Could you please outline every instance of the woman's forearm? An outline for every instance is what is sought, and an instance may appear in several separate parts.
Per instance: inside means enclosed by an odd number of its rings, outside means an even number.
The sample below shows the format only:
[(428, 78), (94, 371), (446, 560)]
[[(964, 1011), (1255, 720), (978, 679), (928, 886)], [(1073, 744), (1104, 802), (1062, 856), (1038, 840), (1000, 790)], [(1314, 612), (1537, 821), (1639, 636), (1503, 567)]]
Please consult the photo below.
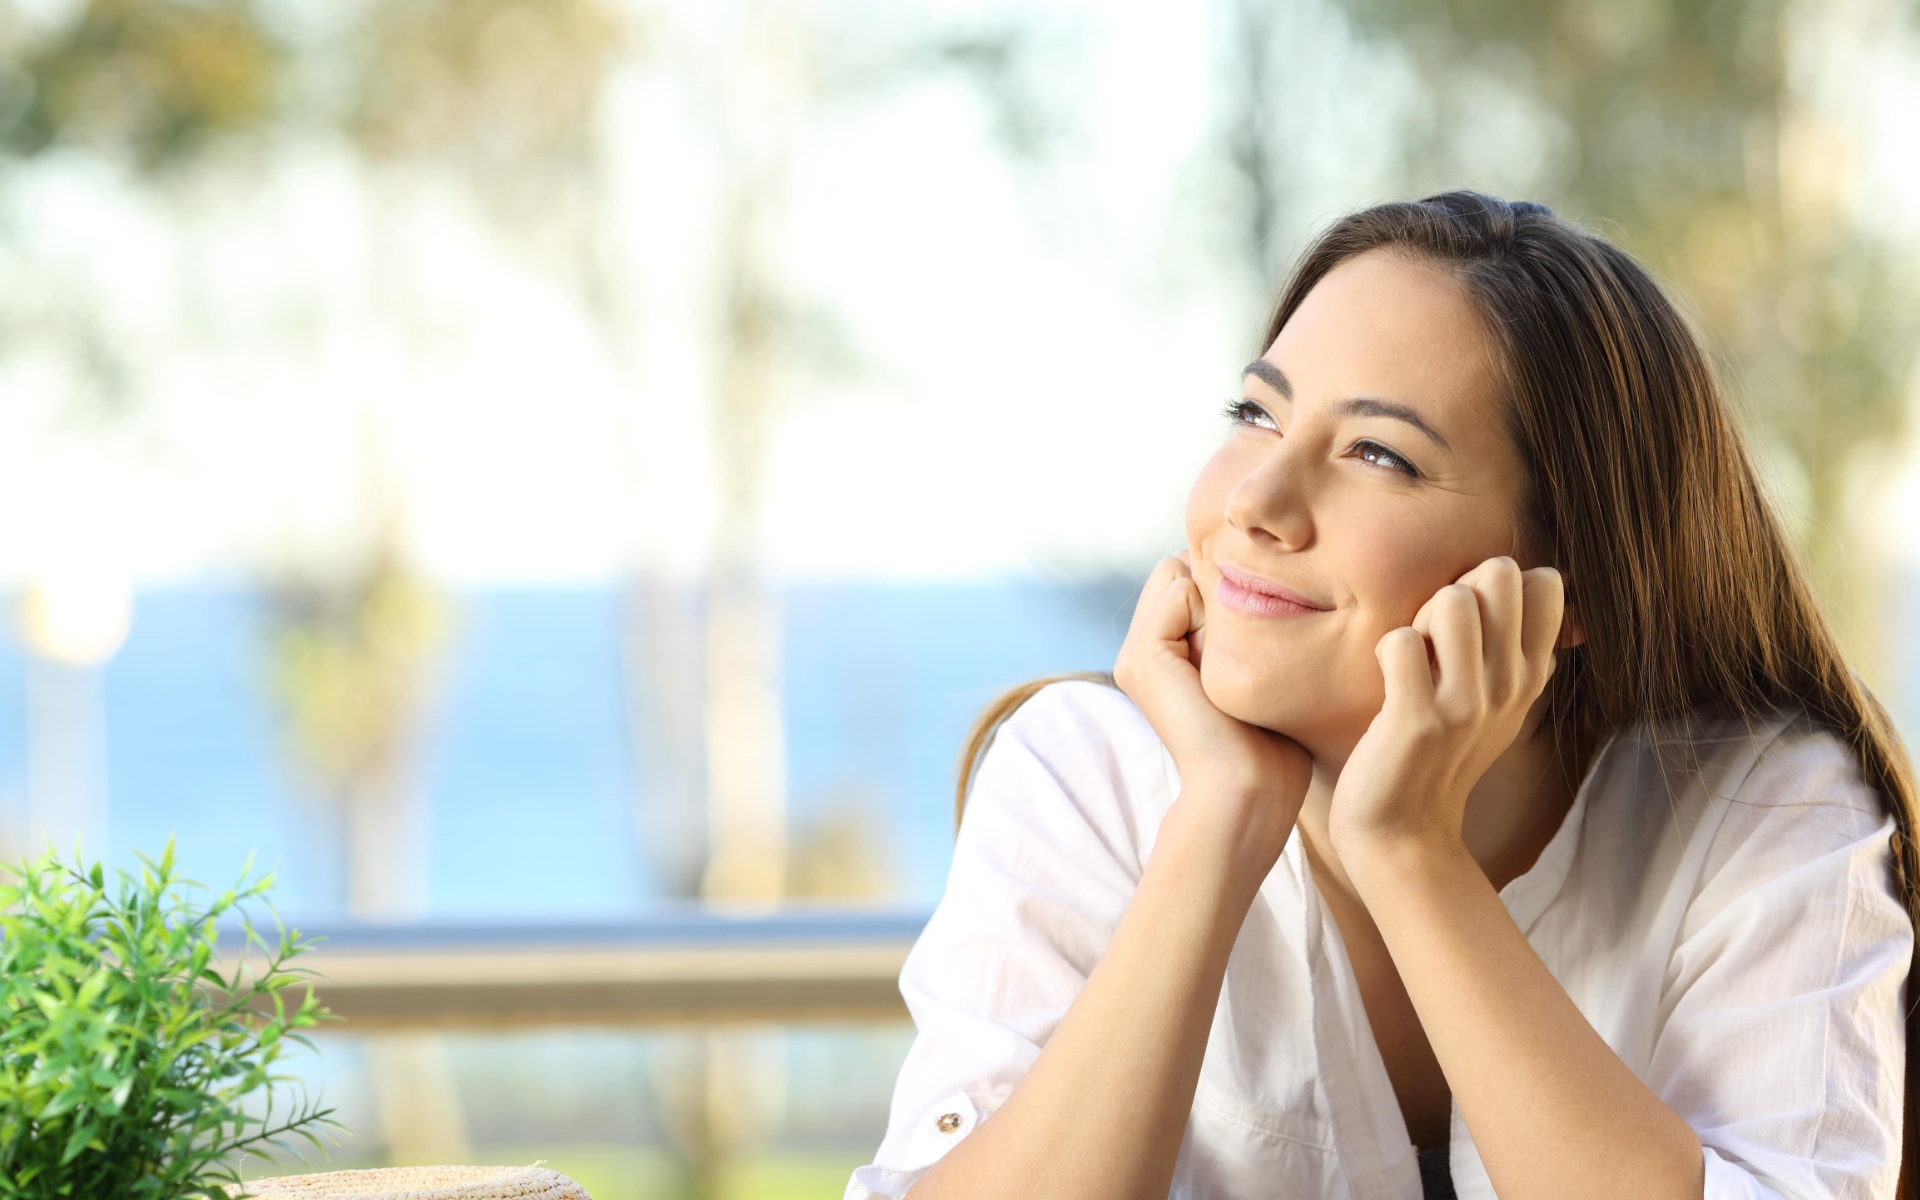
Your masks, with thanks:
[(1495, 1189), (1504, 1200), (1578, 1200), (1626, 1196), (1698, 1200), (1704, 1187), (1702, 1148), (1691, 1128), (1636, 1077), (1591, 1027), (1515, 925), (1490, 883), (1467, 852), (1411, 843), (1343, 848), (1342, 860), (1387, 945)]
[(1266, 836), (1250, 840), (1210, 814), (1219, 807), (1183, 796), (1162, 824), (1138, 888), (1098, 964), (1034, 1064), (1005, 1103), (929, 1171), (912, 1189), (914, 1200), (958, 1200), (1044, 1194), (1062, 1200), (1167, 1196), (1229, 954), (1260, 883), (1273, 863)]

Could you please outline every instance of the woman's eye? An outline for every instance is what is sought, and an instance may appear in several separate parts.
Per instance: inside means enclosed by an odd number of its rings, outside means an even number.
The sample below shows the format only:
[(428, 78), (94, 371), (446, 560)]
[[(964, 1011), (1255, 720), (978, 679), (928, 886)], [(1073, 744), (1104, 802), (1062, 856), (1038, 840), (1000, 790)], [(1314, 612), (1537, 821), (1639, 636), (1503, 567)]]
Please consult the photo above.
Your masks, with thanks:
[(1267, 412), (1256, 403), (1242, 399), (1228, 403), (1223, 413), (1236, 424), (1266, 428), (1277, 429), (1277, 424)]
[(1419, 473), (1413, 465), (1395, 452), (1380, 444), (1369, 440), (1363, 440), (1356, 443), (1354, 449), (1359, 458), (1368, 463), (1388, 469), (1398, 471), (1414, 478), (1419, 478)]

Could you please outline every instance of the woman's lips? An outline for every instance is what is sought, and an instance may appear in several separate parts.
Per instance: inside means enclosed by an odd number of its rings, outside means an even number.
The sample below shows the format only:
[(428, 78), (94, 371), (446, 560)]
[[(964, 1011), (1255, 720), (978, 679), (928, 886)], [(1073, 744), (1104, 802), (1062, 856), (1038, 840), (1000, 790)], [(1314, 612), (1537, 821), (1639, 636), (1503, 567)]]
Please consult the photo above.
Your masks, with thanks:
[(1216, 590), (1216, 597), (1223, 606), (1246, 614), (1267, 617), (1281, 617), (1313, 615), (1330, 609), (1274, 582), (1220, 563), (1221, 578)]

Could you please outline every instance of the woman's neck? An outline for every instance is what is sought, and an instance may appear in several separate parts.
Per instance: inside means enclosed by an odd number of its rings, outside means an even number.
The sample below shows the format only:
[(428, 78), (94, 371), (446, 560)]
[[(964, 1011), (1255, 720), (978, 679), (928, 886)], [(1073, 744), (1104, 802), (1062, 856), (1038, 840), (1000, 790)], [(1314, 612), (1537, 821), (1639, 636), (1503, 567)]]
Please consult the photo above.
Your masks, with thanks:
[[(1557, 831), (1572, 804), (1591, 754), (1590, 746), (1559, 748), (1549, 728), (1536, 726), (1531, 734), (1517, 741), (1496, 760), (1468, 795), (1462, 831), (1464, 845), (1497, 890), (1528, 870)], [(1296, 824), (1321, 888), (1334, 887), (1358, 900), (1328, 836), (1328, 818), (1340, 767), (1316, 761), (1313, 779)]]

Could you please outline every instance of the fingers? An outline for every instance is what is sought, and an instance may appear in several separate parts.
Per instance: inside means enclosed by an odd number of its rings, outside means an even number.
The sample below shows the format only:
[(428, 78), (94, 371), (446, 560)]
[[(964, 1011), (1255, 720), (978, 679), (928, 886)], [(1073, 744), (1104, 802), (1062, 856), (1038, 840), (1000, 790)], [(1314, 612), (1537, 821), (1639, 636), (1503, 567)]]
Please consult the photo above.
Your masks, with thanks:
[(1431, 601), (1427, 635), (1436, 663), (1434, 692), (1436, 702), (1458, 719), (1469, 719), (1483, 708), (1486, 674), (1482, 648), (1483, 642), (1480, 601), (1474, 588), (1458, 582), (1440, 590)]
[(1185, 642), (1189, 635), (1204, 626), (1204, 611), (1197, 586), (1189, 575), (1174, 578), (1154, 601), (1149, 611), (1149, 621), (1144, 631), (1154, 641)]
[(1516, 699), (1530, 703), (1552, 670), (1551, 648), (1561, 621), (1560, 576), (1550, 567), (1522, 572), (1512, 557), (1500, 556), (1486, 560), (1434, 595), (1415, 615), (1410, 628), (1424, 637), (1430, 647), (1436, 699), (1462, 718), (1484, 708), (1504, 708)]
[[(1184, 642), (1190, 633), (1204, 627), (1205, 612), (1199, 591), (1185, 562), (1174, 556), (1168, 556), (1156, 564), (1141, 591), (1126, 640), (1138, 644)], [(1192, 659), (1183, 644), (1181, 654)]]
[(1559, 572), (1552, 567), (1540, 567), (1523, 572), (1523, 612), (1520, 644), (1532, 674), (1538, 677), (1539, 687), (1555, 666), (1554, 651), (1564, 619), (1564, 582)]
[(1129, 629), (1114, 663), (1114, 682), (1143, 709), (1166, 737), (1168, 720), (1179, 721), (1178, 712), (1204, 701), (1198, 670), (1200, 633), (1205, 612), (1201, 594), (1185, 563), (1170, 555), (1156, 565), (1143, 586)]
[(1154, 604), (1174, 579), (1187, 572), (1186, 565), (1170, 555), (1160, 560), (1152, 570), (1144, 583), (1136, 603), (1133, 620), (1130, 625), (1129, 636), (1140, 626), (1144, 615), (1153, 609)]
[(1471, 587), (1477, 597), (1482, 636), (1482, 654), (1487, 682), (1495, 689), (1495, 699), (1503, 700), (1522, 686), (1526, 671), (1521, 642), (1523, 587), (1522, 573), (1513, 558), (1501, 556), (1487, 560), (1461, 580)]
[[(1553, 649), (1563, 620), (1561, 578), (1551, 567), (1522, 572), (1513, 558), (1502, 556), (1486, 560), (1433, 594), (1406, 626), (1389, 631), (1376, 642), (1375, 653), (1384, 681), (1384, 703), (1361, 746), (1383, 746), (1398, 738), (1405, 763), (1418, 759), (1454, 782), (1461, 796), (1516, 739), (1533, 734), (1526, 720), (1553, 668)], [(1363, 754), (1357, 747), (1335, 792), (1339, 796)]]
[(1554, 668), (1553, 650), (1564, 618), (1563, 579), (1554, 567), (1533, 568), (1523, 572), (1510, 557), (1491, 558), (1464, 577), (1480, 597), (1488, 680), (1501, 683), (1505, 689), (1501, 699), (1517, 696), (1530, 703)]
[(1410, 626), (1389, 631), (1376, 645), (1376, 654), (1385, 680), (1386, 708), (1418, 711), (1432, 705), (1434, 700), (1434, 680), (1429, 661), (1427, 638)]

